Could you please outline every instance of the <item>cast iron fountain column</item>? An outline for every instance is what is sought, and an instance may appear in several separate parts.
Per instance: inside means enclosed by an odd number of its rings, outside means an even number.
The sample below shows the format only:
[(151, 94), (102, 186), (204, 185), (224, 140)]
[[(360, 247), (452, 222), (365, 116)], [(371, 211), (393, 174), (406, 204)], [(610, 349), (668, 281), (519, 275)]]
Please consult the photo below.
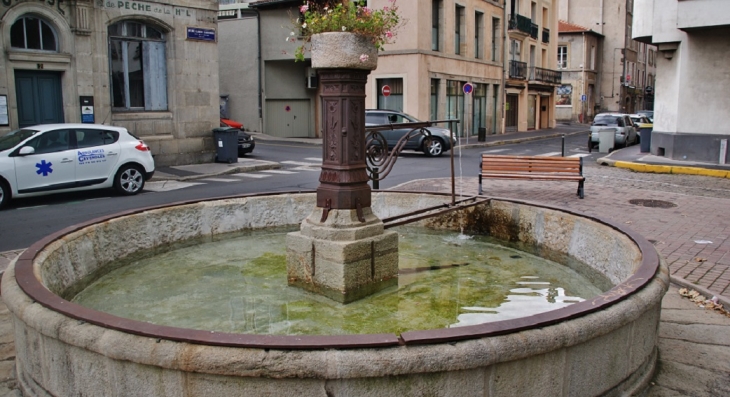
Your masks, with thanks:
[(287, 237), (287, 272), (289, 285), (296, 286), (328, 297), (339, 302), (348, 303), (397, 284), (398, 266), (398, 233), (384, 230), (382, 221), (373, 214), (371, 208), (371, 192), (366, 171), (365, 144), (365, 86), (369, 70), (355, 69), (320, 69), (320, 74), (323, 133), (323, 160), (317, 193), (316, 209), (302, 222), (300, 232), (290, 233)]

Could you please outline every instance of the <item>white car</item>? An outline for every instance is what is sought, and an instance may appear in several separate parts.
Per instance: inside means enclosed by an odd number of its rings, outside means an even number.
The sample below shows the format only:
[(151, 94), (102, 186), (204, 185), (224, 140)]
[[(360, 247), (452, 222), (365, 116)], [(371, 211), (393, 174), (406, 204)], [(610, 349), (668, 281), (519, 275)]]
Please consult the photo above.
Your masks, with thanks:
[(50, 124), (22, 128), (11, 132), (0, 138), (0, 208), (7, 204), (11, 198), (28, 197), (56, 193), (114, 187), (122, 195), (134, 195), (142, 190), (146, 181), (151, 178), (155, 170), (154, 161), (149, 146), (123, 128), (104, 125), (86, 124)]

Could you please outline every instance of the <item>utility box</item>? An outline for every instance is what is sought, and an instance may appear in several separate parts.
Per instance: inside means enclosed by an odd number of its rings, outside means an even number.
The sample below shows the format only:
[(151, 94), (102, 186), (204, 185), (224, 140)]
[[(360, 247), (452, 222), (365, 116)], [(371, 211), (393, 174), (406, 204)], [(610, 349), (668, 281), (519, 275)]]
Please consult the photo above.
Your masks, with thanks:
[(640, 152), (645, 153), (646, 153), (650, 152), (651, 143), (651, 139), (652, 129), (650, 128), (641, 128), (639, 134), (640, 132)]
[(599, 132), (599, 153), (608, 153), (614, 149), (615, 143), (615, 135), (616, 129), (600, 129)]
[(216, 162), (227, 163), (233, 163), (238, 161), (238, 129), (230, 127), (221, 127), (213, 129), (214, 139), (216, 146)]

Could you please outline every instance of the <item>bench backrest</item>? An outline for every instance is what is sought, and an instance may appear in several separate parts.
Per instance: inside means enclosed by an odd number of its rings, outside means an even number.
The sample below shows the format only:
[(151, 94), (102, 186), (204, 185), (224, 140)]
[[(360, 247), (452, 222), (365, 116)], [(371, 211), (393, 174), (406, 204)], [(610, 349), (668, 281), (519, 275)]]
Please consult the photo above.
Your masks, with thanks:
[(529, 156), (515, 156), (482, 154), (481, 168), (481, 172), (493, 174), (497, 173), (512, 174), (534, 173), (547, 174), (561, 174), (582, 175), (582, 157), (551, 157)]

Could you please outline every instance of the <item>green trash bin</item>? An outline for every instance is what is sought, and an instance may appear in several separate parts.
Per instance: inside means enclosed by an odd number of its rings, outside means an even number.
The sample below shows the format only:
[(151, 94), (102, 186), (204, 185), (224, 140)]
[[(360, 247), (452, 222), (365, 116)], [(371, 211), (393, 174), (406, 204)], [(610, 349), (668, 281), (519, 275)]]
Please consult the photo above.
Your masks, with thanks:
[(238, 129), (230, 127), (220, 127), (213, 129), (214, 139), (216, 147), (216, 162), (225, 163), (233, 163), (238, 161)]

